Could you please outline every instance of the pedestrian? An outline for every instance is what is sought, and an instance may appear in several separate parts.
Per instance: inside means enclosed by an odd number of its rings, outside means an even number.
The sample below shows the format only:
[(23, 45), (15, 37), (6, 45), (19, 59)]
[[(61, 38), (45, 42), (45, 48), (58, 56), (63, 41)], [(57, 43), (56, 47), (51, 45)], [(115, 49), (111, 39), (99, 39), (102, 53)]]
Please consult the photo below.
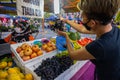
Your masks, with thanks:
[(59, 35), (62, 35), (66, 37), (67, 47), (70, 57), (75, 60), (92, 60), (96, 61), (94, 63), (96, 66), (96, 72), (98, 80), (120, 80), (120, 29), (116, 28), (118, 27), (113, 27), (111, 23), (112, 19), (118, 10), (120, 4), (120, 0), (81, 0), (80, 6), (79, 6), (82, 11), (82, 25), (78, 24), (75, 23), (66, 19), (62, 18), (60, 19), (63, 20), (65, 22), (69, 24), (75, 29), (81, 33), (92, 34), (96, 34), (97, 38), (97, 39), (85, 46), (80, 49), (76, 50), (74, 50), (70, 42), (70, 40), (68, 36), (65, 32), (59, 31), (58, 32)]

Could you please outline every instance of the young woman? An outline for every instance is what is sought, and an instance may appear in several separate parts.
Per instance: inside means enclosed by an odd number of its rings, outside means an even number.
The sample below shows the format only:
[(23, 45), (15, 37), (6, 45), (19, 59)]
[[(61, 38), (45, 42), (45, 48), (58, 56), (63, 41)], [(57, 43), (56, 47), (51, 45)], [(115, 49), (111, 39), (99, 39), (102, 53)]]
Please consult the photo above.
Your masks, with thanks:
[(93, 60), (97, 61), (95, 62), (97, 74), (98, 80), (120, 80), (120, 29), (119, 29), (116, 27), (112, 27), (111, 22), (111, 21), (113, 17), (116, 13), (118, 11), (118, 7), (120, 3), (119, 0), (81, 0), (80, 7), (80, 8), (83, 12), (82, 13), (83, 25), (80, 25), (72, 22), (68, 20), (62, 18), (63, 21), (71, 25), (73, 28), (82, 33), (87, 33), (96, 34), (98, 39), (92, 42), (86, 46), (78, 50), (74, 50), (71, 45), (70, 40), (68, 36), (65, 32), (59, 31), (58, 32), (59, 35), (62, 35), (66, 37), (67, 46), (69, 54), (72, 59), (79, 60), (86, 60), (91, 59), (89, 60)]

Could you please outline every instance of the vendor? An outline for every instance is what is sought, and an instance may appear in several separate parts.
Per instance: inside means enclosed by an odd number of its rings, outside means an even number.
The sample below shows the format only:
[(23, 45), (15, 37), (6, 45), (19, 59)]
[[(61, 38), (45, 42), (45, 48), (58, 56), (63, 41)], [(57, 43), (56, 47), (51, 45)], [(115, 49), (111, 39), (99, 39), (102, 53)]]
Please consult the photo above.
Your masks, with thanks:
[(73, 22), (63, 18), (60, 19), (67, 23), (71, 25), (71, 27), (72, 27), (81, 33), (94, 34), (96, 34), (97, 38), (96, 40), (78, 50), (74, 50), (70, 42), (70, 40), (68, 36), (65, 32), (59, 31), (58, 30), (58, 34), (66, 37), (67, 46), (70, 57), (75, 60), (95, 60), (96, 70), (98, 80), (120, 80), (120, 30), (116, 27), (112, 27), (111, 22), (111, 21), (113, 17), (116, 13), (118, 10), (118, 5), (120, 4), (119, 2), (120, 0), (81, 0), (81, 2), (79, 5), (79, 6), (82, 11), (82, 20), (83, 25), (77, 24)]

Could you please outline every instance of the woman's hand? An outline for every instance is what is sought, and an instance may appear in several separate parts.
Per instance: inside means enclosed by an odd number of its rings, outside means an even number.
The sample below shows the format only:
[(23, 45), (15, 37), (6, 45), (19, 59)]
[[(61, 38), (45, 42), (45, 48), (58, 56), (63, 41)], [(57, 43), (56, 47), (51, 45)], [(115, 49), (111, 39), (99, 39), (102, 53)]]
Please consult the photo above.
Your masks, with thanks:
[(62, 17), (60, 17), (60, 20), (66, 23), (67, 21), (68, 20)]

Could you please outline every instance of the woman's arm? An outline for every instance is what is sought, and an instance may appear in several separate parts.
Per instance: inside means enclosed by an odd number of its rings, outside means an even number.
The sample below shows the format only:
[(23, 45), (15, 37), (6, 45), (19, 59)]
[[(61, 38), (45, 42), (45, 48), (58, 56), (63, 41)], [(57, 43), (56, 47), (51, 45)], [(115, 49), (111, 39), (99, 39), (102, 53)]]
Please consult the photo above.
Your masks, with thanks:
[(87, 48), (83, 47), (77, 50), (74, 50), (74, 49), (71, 44), (70, 40), (68, 36), (65, 32), (59, 31), (58, 30), (58, 34), (66, 37), (66, 43), (67, 41), (66, 45), (67, 43), (67, 49), (70, 56), (73, 60), (82, 60), (95, 59), (95, 57), (90, 54), (86, 49)]
[(86, 30), (86, 29), (82, 24), (78, 24), (74, 22), (67, 19), (61, 18), (61, 20), (69, 24), (70, 26), (71, 24), (71, 27), (78, 31), (78, 32), (86, 34), (94, 34), (94, 32)]

